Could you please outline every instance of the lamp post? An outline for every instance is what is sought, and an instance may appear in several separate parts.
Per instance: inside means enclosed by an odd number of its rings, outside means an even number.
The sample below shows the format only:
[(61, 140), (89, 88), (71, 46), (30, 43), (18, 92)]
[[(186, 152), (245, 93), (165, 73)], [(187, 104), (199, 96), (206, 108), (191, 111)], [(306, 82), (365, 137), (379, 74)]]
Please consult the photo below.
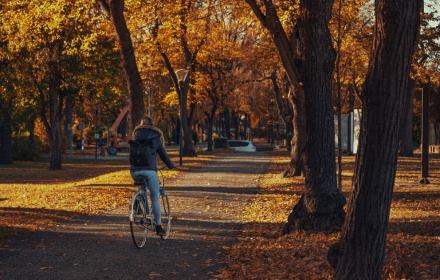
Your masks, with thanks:
[(100, 103), (102, 102), (99, 102), (95, 104), (94, 107), (96, 113), (96, 117), (95, 136), (94, 134), (95, 142), (95, 159), (97, 159), (97, 147), (98, 143), (97, 142), (99, 137), (98, 132), (98, 112), (102, 104)]
[(189, 69), (180, 69), (176, 71), (175, 72), (175, 73), (179, 82), (180, 94), (180, 122), (181, 124), (179, 134), (180, 155), (180, 166), (182, 166), (182, 156), (183, 152), (182, 141), (183, 118), (182, 120), (183, 104), (183, 89), (185, 81), (190, 71)]

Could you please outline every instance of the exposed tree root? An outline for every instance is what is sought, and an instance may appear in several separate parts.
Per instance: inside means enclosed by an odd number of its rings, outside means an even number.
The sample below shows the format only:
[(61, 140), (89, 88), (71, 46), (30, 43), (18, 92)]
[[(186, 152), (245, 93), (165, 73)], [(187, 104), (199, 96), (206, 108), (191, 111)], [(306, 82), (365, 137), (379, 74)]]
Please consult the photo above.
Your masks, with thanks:
[(303, 195), (298, 203), (294, 207), (288, 218), (288, 221), (284, 227), (281, 235), (289, 234), (293, 230), (322, 231), (340, 231), (344, 223), (345, 216), (345, 212), (343, 208), (346, 202), (345, 197), (339, 193), (334, 194), (325, 194), (312, 196), (307, 194)]

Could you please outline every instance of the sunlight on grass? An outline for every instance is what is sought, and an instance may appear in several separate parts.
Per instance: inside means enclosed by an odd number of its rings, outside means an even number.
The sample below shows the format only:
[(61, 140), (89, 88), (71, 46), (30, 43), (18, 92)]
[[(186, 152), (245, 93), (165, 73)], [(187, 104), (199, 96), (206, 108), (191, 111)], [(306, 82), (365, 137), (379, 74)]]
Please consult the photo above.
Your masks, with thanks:
[[(20, 162), (7, 166), (0, 166), (0, 217), (0, 238), (9, 238), (14, 235), (37, 230), (42, 230), (64, 220), (81, 215), (92, 214), (101, 214), (109, 210), (128, 204), (131, 198), (131, 190), (135, 190), (129, 170), (128, 160), (100, 160), (75, 159), (71, 160), (63, 160), (63, 170), (53, 171), (48, 171), (48, 160), (33, 162)], [(222, 154), (231, 152), (228, 151), (214, 153), (208, 152), (194, 158), (184, 158), (184, 165), (172, 170), (164, 169), (162, 172), (167, 180), (172, 180), (195, 167), (204, 164)], [(178, 152), (169, 152), (172, 161), (176, 162), (179, 158)], [(158, 160), (158, 167), (162, 166), (162, 162)]]

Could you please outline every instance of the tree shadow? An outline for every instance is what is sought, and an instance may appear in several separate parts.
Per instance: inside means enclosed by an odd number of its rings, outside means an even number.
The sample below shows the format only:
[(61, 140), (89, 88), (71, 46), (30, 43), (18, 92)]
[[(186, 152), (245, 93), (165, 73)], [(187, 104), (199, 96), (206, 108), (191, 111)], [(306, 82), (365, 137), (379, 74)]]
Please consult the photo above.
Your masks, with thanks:
[[(418, 236), (436, 237), (440, 237), (440, 221), (437, 217), (429, 218), (431, 217), (422, 218), (421, 217), (413, 219), (417, 221), (410, 221), (403, 219), (391, 219), (389, 223), (388, 233), (393, 234), (403, 233), (404, 234), (413, 236), (420, 235)], [(437, 220), (434, 219), (437, 218)]]
[(32, 208), (12, 207), (0, 207), (0, 211), (10, 212), (8, 213), (13, 214), (14, 214), (14, 212), (22, 216), (30, 215), (35, 214), (45, 214), (59, 216), (65, 216), (65, 217), (77, 215), (81, 214), (78, 212), (64, 210), (56, 209), (36, 208)]
[(49, 161), (44, 159), (39, 161), (31, 162), (15, 162), (11, 165), (5, 166), (0, 166), (0, 182), (3, 184), (60, 184), (78, 182), (114, 172), (128, 170), (129, 166), (127, 160), (97, 161), (82, 159), (69, 159), (63, 160), (62, 166), (62, 170), (53, 171), (49, 170)]

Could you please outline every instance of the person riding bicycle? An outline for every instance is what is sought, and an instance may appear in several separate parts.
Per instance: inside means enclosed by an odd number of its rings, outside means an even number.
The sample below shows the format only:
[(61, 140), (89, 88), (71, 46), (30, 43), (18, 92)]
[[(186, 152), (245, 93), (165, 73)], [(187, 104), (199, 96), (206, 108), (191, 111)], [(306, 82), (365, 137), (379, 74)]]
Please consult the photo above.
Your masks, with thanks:
[(146, 116), (141, 120), (141, 124), (135, 128), (132, 134), (132, 139), (139, 142), (152, 141), (150, 151), (153, 155), (150, 164), (145, 166), (130, 166), (130, 171), (132, 178), (142, 176), (146, 178), (151, 200), (153, 205), (153, 212), (156, 224), (156, 235), (164, 235), (166, 234), (161, 225), (161, 209), (159, 201), (159, 179), (157, 174), (156, 157), (157, 154), (170, 170), (177, 166), (171, 161), (163, 146), (165, 142), (163, 134), (161, 130), (155, 126), (152, 118)]

